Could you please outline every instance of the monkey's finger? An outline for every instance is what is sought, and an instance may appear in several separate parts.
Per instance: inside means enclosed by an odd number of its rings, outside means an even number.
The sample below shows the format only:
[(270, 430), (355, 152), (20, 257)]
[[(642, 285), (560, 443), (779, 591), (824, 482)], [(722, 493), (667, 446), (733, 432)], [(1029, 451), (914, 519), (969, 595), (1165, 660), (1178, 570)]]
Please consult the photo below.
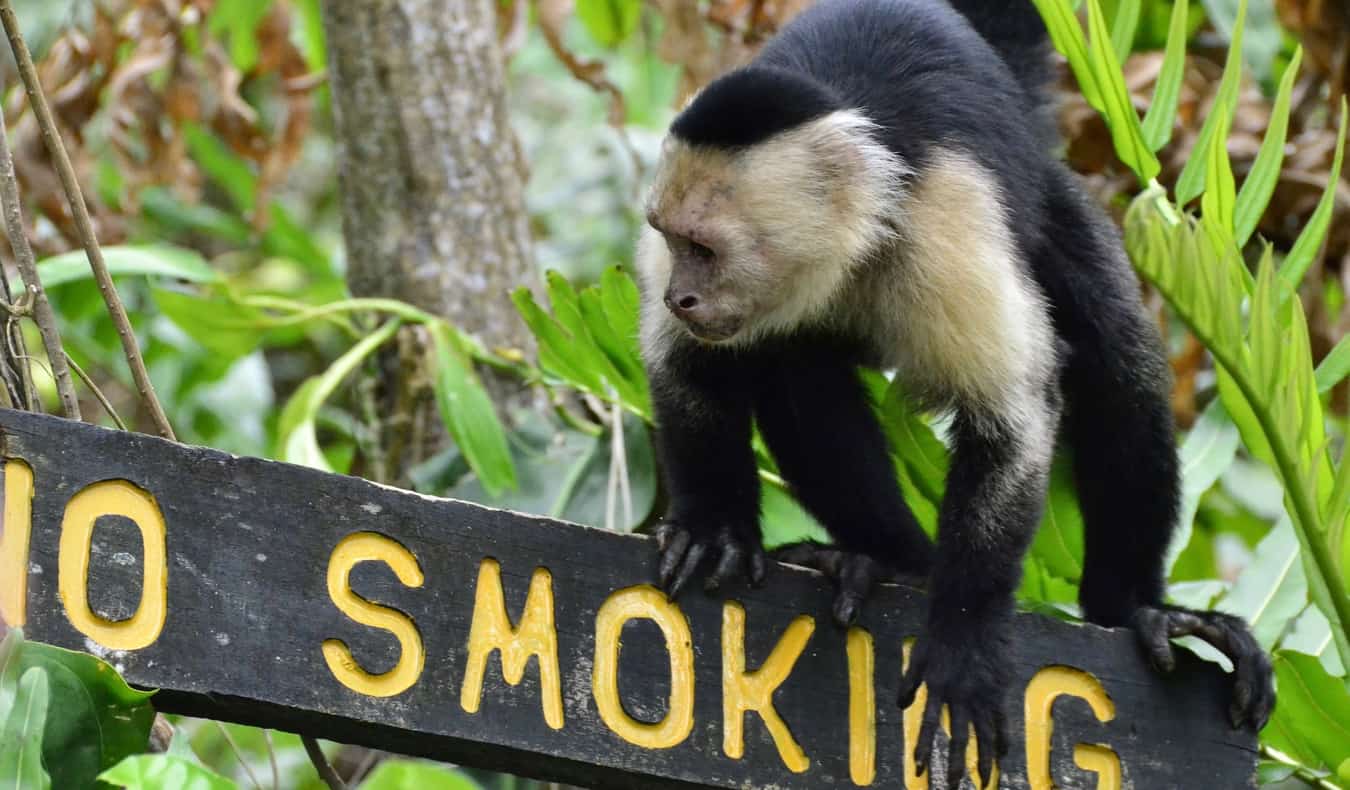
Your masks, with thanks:
[(693, 577), (707, 550), (707, 543), (694, 543), (685, 554), (683, 561), (670, 584), (667, 594), (670, 600), (675, 600), (681, 591)]
[(902, 710), (911, 706), (915, 699), (919, 688), (923, 683), (923, 679), (926, 669), (926, 649), (923, 642), (919, 642), (912, 653), (908, 671), (904, 672), (901, 679), (897, 696), (897, 703)]
[(949, 742), (947, 765), (947, 790), (959, 790), (960, 782), (966, 771), (965, 757), (968, 743), (970, 720), (965, 705), (950, 705), (951, 736)]
[(668, 539), (667, 545), (661, 549), (662, 553), (659, 568), (659, 579), (663, 588), (668, 587), (671, 578), (683, 557), (691, 540), (689, 532), (682, 529), (675, 529)]
[(1009, 753), (1012, 740), (1005, 712), (1002, 706), (998, 704), (994, 711), (995, 741), (995, 758), (1000, 762), (1006, 758)]
[(748, 557), (749, 573), (750, 582), (753, 587), (760, 587), (764, 583), (767, 569), (766, 554), (761, 546), (755, 545), (751, 550)]
[(921, 775), (927, 772), (940, 719), (940, 714), (943, 704), (938, 695), (930, 693), (926, 701), (924, 714), (914, 754), (915, 768), (916, 775)]
[(998, 737), (995, 732), (996, 725), (994, 717), (982, 715), (976, 715), (974, 721), (978, 759), (979, 787), (986, 788), (990, 782)]
[(728, 541), (722, 546), (720, 559), (713, 573), (709, 575), (705, 582), (705, 591), (711, 592), (719, 589), (722, 584), (732, 579), (740, 568), (744, 553), (736, 543)]
[(862, 596), (850, 589), (841, 589), (837, 595), (833, 609), (833, 617), (837, 626), (845, 628), (852, 625), (856, 620), (862, 604)]
[(671, 522), (663, 521), (656, 528), (653, 534), (657, 541), (658, 550), (662, 552), (666, 550), (668, 544), (674, 530), (674, 526)]
[(1169, 639), (1170, 624), (1167, 613), (1151, 608), (1141, 608), (1135, 615), (1135, 631), (1155, 670), (1165, 673), (1170, 672), (1175, 668), (1175, 659)]

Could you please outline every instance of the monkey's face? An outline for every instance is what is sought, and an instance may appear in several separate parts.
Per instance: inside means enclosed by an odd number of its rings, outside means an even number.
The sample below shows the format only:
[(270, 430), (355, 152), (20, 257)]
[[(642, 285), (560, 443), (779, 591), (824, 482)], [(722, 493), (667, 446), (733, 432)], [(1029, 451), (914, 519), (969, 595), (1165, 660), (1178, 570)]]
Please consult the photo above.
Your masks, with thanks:
[(836, 113), (749, 147), (732, 150), (687, 144), (671, 136), (664, 145), (647, 208), (648, 230), (639, 246), (638, 265), (646, 288), (689, 333), (706, 342), (749, 342), (764, 334), (793, 328), (822, 314), (858, 260), (884, 238), (901, 165), (870, 141), (857, 117)]

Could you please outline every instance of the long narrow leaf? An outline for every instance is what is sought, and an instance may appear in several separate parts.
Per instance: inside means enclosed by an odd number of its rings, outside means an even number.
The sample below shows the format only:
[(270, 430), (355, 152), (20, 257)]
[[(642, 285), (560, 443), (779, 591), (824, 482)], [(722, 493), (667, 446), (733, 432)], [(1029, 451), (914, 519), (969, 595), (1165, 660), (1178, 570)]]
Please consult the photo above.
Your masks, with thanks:
[(1087, 45), (1082, 29), (1068, 0), (1033, 0), (1046, 25), (1055, 48), (1066, 57), (1079, 85), (1080, 91), (1087, 103), (1099, 112), (1105, 111), (1097, 79), (1092, 68)]
[(1117, 155), (1137, 176), (1141, 183), (1147, 183), (1158, 175), (1161, 168), (1156, 156), (1144, 141), (1139, 118), (1133, 107), (1120, 65), (1110, 41), (1110, 36), (1100, 4), (1100, 0), (1088, 0), (1091, 37), (1090, 60), (1104, 106), (1104, 113), (1109, 126)]
[(1292, 294), (1315, 259), (1326, 237), (1331, 221), (1340, 179), (1347, 125), (1347, 103), (1343, 96), (1341, 104), (1340, 123), (1334, 160), (1325, 190), (1312, 216), (1287, 256), (1280, 270), (1279, 277), (1283, 291), (1282, 298)]
[[(1190, 156), (1178, 180), (1176, 188), (1177, 204), (1185, 205), (1202, 193), (1205, 184), (1209, 145), (1216, 144), (1215, 129), (1220, 123), (1219, 112), (1211, 112), (1203, 125)], [(1242, 43), (1246, 13), (1246, 0), (1241, 0), (1220, 85), (1216, 96), (1214, 108), (1225, 107), (1231, 111), (1235, 107), (1242, 71)], [(1223, 123), (1231, 123), (1231, 118), (1226, 118)], [(1224, 145), (1220, 139), (1217, 144)]]
[(1283, 76), (1271, 114), (1266, 133), (1257, 156), (1237, 198), (1234, 214), (1234, 240), (1240, 248), (1249, 240), (1268, 204), (1279, 178), (1284, 158), (1292, 90), (1302, 58), (1302, 46), (1296, 50)]
[(1324, 394), (1341, 382), (1350, 372), (1350, 335), (1342, 337), (1317, 367), (1315, 373), (1315, 378), (1319, 394)]
[(1177, 0), (1174, 4), (1169, 29), (1164, 60), (1157, 80), (1153, 99), (1143, 123), (1143, 136), (1150, 149), (1156, 153), (1171, 141), (1186, 59), (1187, 25), (1189, 0)]
[(1117, 9), (1111, 32), (1112, 45), (1119, 62), (1123, 63), (1129, 56), (1138, 27), (1141, 4), (1140, 0), (1121, 0)]
[(456, 345), (447, 324), (432, 325), (432, 333), (436, 364), (434, 390), (441, 417), (450, 435), (486, 490), (494, 497), (506, 489), (515, 489), (518, 484), (515, 468), (508, 447), (504, 428), (498, 418), (490, 397), (475, 373), (470, 360)]

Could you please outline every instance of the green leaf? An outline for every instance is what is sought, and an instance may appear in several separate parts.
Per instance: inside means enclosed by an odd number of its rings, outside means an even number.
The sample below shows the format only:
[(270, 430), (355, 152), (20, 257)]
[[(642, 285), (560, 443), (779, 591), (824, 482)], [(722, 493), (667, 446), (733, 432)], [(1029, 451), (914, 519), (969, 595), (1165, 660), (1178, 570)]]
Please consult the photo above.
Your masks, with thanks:
[(1052, 469), (1047, 501), (1041, 523), (1034, 537), (1031, 552), (1042, 564), (1049, 574), (1075, 584), (1081, 579), (1083, 569), (1084, 527), (1074, 485), (1071, 461), (1067, 456), (1060, 456), (1055, 459)]
[(576, 7), (576, 14), (592, 38), (605, 47), (614, 47), (626, 40), (636, 28), (640, 18), (641, 8), (640, 0), (578, 0)]
[(360, 790), (481, 790), (481, 786), (456, 769), (433, 763), (400, 759), (382, 761), (370, 775), (359, 786)]
[[(1250, 65), (1256, 78), (1263, 83), (1269, 80), (1276, 58), (1283, 47), (1285, 35), (1275, 11), (1276, 3), (1264, 0), (1251, 5), (1245, 20), (1245, 32), (1242, 49), (1245, 59)], [(1223, 35), (1231, 37), (1237, 20), (1242, 11), (1238, 0), (1201, 0), (1209, 19)]]
[[(548, 292), (554, 315), (571, 339), (566, 350), (572, 364), (595, 376), (601, 388), (596, 394), (606, 398), (610, 396), (607, 387), (612, 386), (624, 403), (635, 404), (646, 399), (597, 343), (588, 323), (583, 316), (579, 295), (570, 282), (561, 273), (550, 270), (546, 275)], [(597, 315), (597, 322), (603, 325), (603, 318)]]
[(1122, 63), (1126, 61), (1131, 51), (1140, 18), (1141, 0), (1120, 0), (1113, 23), (1111, 33), (1112, 45), (1118, 61)]
[(235, 790), (235, 783), (199, 764), (180, 756), (171, 754), (143, 754), (127, 757), (100, 775), (101, 780), (129, 790), (229, 790)]
[[(1209, 149), (1211, 145), (1225, 146), (1226, 140), (1216, 140), (1216, 128), (1221, 124), (1226, 128), (1231, 122), (1231, 117), (1220, 118), (1220, 113), (1212, 110), (1206, 119), (1176, 185), (1177, 204), (1183, 206), (1202, 193), (1206, 179), (1206, 172), (1209, 162)], [(1220, 85), (1215, 97), (1214, 108), (1232, 112), (1236, 106), (1242, 71), (1241, 43), (1245, 21), (1246, 0), (1241, 0)]]
[(940, 503), (943, 497), (949, 460), (947, 448), (917, 411), (917, 404), (909, 397), (899, 375), (886, 386), (878, 412), (892, 450), (909, 469), (913, 483), (931, 503)]
[(518, 483), (503, 427), (497, 416), (492, 400), (479, 380), (470, 360), (457, 345), (447, 324), (433, 324), (431, 330), (435, 354), (434, 389), (438, 407), (447, 430), (488, 492), (494, 496), (508, 488), (515, 489)]
[(1140, 121), (1133, 107), (1118, 59), (1110, 44), (1110, 35), (1098, 0), (1088, 0), (1091, 37), (1090, 58), (1104, 106), (1104, 112), (1118, 157), (1134, 172), (1142, 183), (1147, 183), (1159, 174), (1161, 167), (1156, 157), (1144, 141)]
[(1280, 643), (1281, 648), (1295, 651), (1317, 657), (1327, 672), (1336, 677), (1345, 677), (1346, 670), (1337, 651), (1331, 648), (1334, 642), (1327, 618), (1316, 605), (1309, 604), (1294, 622)]
[(257, 310), (234, 302), (203, 297), (179, 291), (152, 287), (151, 293), (156, 305), (172, 322), (205, 348), (221, 356), (224, 360), (231, 361), (251, 353), (263, 339), (262, 327), (263, 317)]
[(1226, 249), (1233, 244), (1232, 231), (1234, 224), (1234, 207), (1236, 196), (1235, 181), (1226, 145), (1236, 96), (1220, 95), (1210, 113), (1216, 120), (1212, 133), (1214, 142), (1207, 148), (1205, 154), (1209, 159), (1205, 172), (1205, 191), (1202, 198), (1202, 210), (1204, 218), (1204, 227), (1211, 232), (1216, 248)]
[(1101, 89), (1098, 84), (1098, 77), (1094, 72), (1083, 31), (1068, 0), (1033, 0), (1045, 23), (1055, 48), (1066, 57), (1079, 85), (1080, 91), (1088, 104), (1099, 112), (1104, 110)]
[[(16, 695), (20, 672), (20, 653), (24, 642), (22, 629), (16, 627), (8, 630), (0, 644), (0, 717), (10, 710)], [(0, 719), (0, 725), (4, 720)]]
[(571, 339), (561, 325), (539, 307), (529, 289), (523, 286), (512, 292), (512, 300), (538, 343), (540, 364), (542, 368), (560, 377), (572, 385), (603, 398), (608, 397), (601, 385), (597, 372), (576, 361)]
[(227, 34), (229, 50), (234, 65), (242, 72), (248, 72), (256, 65), (259, 55), (259, 43), (256, 31), (271, 6), (271, 0), (218, 0), (208, 17), (207, 30), (211, 35)]
[(1187, 25), (1189, 0), (1177, 0), (1173, 5), (1164, 59), (1157, 80), (1154, 96), (1142, 125), (1144, 139), (1152, 151), (1157, 152), (1171, 141), (1186, 59)]
[[(162, 244), (102, 247), (102, 251), (105, 263), (111, 276), (160, 276), (201, 283), (219, 282), (220, 277), (199, 254), (190, 249)], [(49, 288), (75, 281), (89, 279), (93, 276), (84, 251), (76, 250), (44, 259), (37, 264), (44, 287)]]
[[(186, 144), (192, 157), (205, 173), (228, 194), (235, 206), (241, 213), (249, 214), (253, 213), (257, 190), (257, 179), (248, 162), (234, 153), (211, 131), (192, 123), (186, 123), (182, 127)], [(214, 8), (218, 13), (226, 4), (222, 3)], [(235, 2), (250, 3), (254, 0), (231, 0)]]
[(1176, 530), (1165, 560), (1165, 567), (1170, 575), (1177, 558), (1190, 542), (1196, 513), (1202, 496), (1214, 485), (1233, 463), (1240, 443), (1239, 432), (1224, 409), (1222, 399), (1215, 398), (1203, 411), (1183, 442), (1179, 452), (1182, 488), (1182, 502)]
[(149, 187), (141, 191), (139, 197), (142, 213), (162, 234), (187, 233), (201, 233), (240, 246), (248, 245), (253, 237), (253, 230), (248, 223), (236, 215), (203, 203), (189, 203), (173, 195), (168, 189), (161, 187)]
[(1279, 273), (1283, 298), (1293, 293), (1318, 254), (1326, 237), (1333, 214), (1343, 160), (1347, 121), (1347, 103), (1343, 96), (1341, 103), (1340, 122), (1333, 164), (1326, 187), (1313, 214), (1285, 259)]
[(1341, 382), (1350, 372), (1350, 335), (1342, 337), (1316, 368), (1315, 373), (1315, 381), (1319, 394), (1325, 394)]
[(1239, 247), (1245, 245), (1258, 225), (1278, 182), (1284, 157), (1292, 91), (1302, 58), (1302, 47), (1298, 46), (1284, 74), (1271, 113), (1266, 133), (1256, 158), (1237, 198), (1234, 216), (1234, 239)]
[(25, 671), (19, 681), (13, 707), (0, 728), (0, 788), (7, 790), (46, 790), (52, 786), (52, 779), (43, 767), (42, 756), (44, 731), (49, 705), (48, 677), (42, 669), (34, 667)]
[(1280, 697), (1274, 712), (1275, 722), (1304, 745), (1307, 751), (1316, 756), (1324, 766), (1337, 766), (1350, 756), (1350, 693), (1343, 682), (1327, 674), (1316, 658), (1288, 650), (1281, 650), (1275, 656), (1274, 662)]
[(50, 680), (52, 704), (48, 714), (43, 742), (44, 759), (56, 787), (89, 787), (99, 773), (128, 755), (143, 752), (146, 748), (155, 713), (150, 701), (154, 693), (131, 689), (112, 666), (93, 655), (30, 641), (23, 644), (20, 662), (25, 669), (40, 668)]
[(640, 294), (634, 281), (618, 267), (609, 267), (601, 274), (601, 300), (606, 318), (616, 335), (623, 339), (634, 357), (639, 357), (640, 331), (639, 317), (640, 309)]
[(764, 545), (768, 550), (806, 540), (813, 540), (826, 543), (831, 541), (829, 535), (823, 528), (791, 495), (774, 485), (761, 485), (761, 507)]
[(1286, 515), (1257, 545), (1253, 559), (1240, 575), (1230, 590), (1217, 604), (1218, 609), (1243, 617), (1250, 625), (1257, 639), (1265, 650), (1271, 650), (1291, 622), (1301, 614), (1308, 601), (1307, 581), (1299, 554), (1300, 547), (1291, 522)]

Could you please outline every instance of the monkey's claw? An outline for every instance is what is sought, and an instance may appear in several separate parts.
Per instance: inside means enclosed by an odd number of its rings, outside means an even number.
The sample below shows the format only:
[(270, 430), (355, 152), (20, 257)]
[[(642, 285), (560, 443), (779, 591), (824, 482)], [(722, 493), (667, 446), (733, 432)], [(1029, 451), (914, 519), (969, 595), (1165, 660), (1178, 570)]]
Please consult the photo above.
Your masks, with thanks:
[(918, 577), (909, 577), (866, 555), (849, 552), (832, 546), (811, 541), (804, 541), (776, 549), (772, 554), (774, 559), (820, 571), (834, 583), (837, 592), (833, 608), (834, 621), (841, 627), (851, 626), (856, 620), (866, 600), (878, 582), (921, 581)]
[(1131, 624), (1156, 670), (1169, 673), (1175, 666), (1175, 658), (1170, 641), (1173, 637), (1196, 636), (1226, 655), (1234, 665), (1233, 696), (1228, 710), (1232, 724), (1236, 729), (1246, 725), (1258, 732), (1264, 727), (1275, 705), (1275, 695), (1269, 658), (1241, 618), (1219, 612), (1190, 610), (1177, 607), (1144, 607), (1136, 610)]
[(898, 704), (902, 710), (915, 702), (920, 685), (926, 685), (927, 693), (921, 727), (913, 756), (915, 773), (921, 775), (928, 770), (937, 742), (941, 713), (944, 705), (948, 708), (951, 727), (946, 758), (946, 789), (957, 790), (967, 773), (966, 757), (970, 731), (974, 729), (977, 751), (978, 788), (988, 788), (996, 759), (1001, 761), (1009, 751), (1010, 737), (1004, 703), (1008, 680), (1008, 657), (1005, 650), (1006, 634), (997, 624), (985, 628), (935, 639), (929, 632), (916, 641), (906, 672), (899, 683)]
[(747, 540), (726, 527), (710, 533), (695, 532), (676, 522), (666, 521), (657, 528), (656, 535), (660, 556), (658, 574), (661, 587), (669, 599), (674, 600), (692, 579), (705, 559), (717, 558), (712, 572), (705, 580), (705, 590), (714, 592), (744, 569), (752, 585), (757, 587), (763, 583), (766, 571), (766, 556), (758, 541)]

